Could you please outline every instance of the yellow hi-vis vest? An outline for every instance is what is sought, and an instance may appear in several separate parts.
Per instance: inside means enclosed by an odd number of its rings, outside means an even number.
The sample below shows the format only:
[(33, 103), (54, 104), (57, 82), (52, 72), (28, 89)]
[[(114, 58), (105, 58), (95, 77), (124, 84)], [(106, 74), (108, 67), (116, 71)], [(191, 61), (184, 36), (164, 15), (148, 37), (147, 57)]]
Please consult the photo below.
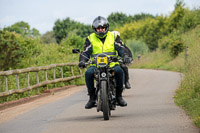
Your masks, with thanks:
[[(96, 34), (94, 33), (90, 34), (90, 36), (88, 36), (88, 38), (92, 45), (92, 54), (91, 56), (93, 61), (93, 58), (97, 55), (101, 53), (104, 53), (108, 55), (109, 56), (117, 56), (117, 51), (115, 50), (114, 43), (117, 36), (118, 35), (113, 34), (113, 33), (108, 31), (107, 36), (103, 45), (102, 41), (97, 37), (96, 38)], [(119, 66), (119, 63), (117, 62), (112, 62), (111, 64), (110, 62), (110, 67), (113, 67), (118, 64)], [(95, 64), (94, 66), (96, 66)]]

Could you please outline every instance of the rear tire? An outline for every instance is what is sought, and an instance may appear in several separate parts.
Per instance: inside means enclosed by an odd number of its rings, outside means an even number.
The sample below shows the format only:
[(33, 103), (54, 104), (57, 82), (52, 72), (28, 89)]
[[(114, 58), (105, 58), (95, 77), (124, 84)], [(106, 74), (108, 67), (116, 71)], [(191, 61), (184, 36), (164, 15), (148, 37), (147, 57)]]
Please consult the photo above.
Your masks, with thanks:
[(101, 94), (102, 98), (102, 108), (104, 120), (109, 120), (110, 113), (109, 104), (107, 103), (109, 103), (108, 99), (107, 86), (107, 82), (105, 81), (101, 81), (101, 86), (102, 96)]

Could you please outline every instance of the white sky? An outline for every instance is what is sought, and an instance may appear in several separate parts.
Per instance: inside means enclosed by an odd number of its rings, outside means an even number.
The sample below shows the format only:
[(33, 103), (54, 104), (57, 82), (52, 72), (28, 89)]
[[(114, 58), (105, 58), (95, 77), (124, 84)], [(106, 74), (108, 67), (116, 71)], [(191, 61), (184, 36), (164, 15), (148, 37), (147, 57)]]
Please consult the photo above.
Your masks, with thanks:
[[(161, 15), (159, 14), (167, 15), (174, 10), (174, 6), (177, 0), (97, 0), (40, 0), (0, 0), (0, 27), (1, 29), (5, 27), (9, 26), (17, 22), (22, 21), (26, 22), (32, 27), (30, 28), (35, 28), (39, 30), (42, 34), (48, 31), (51, 31), (54, 25), (54, 22), (58, 19), (64, 19), (68, 17), (79, 22), (86, 24), (91, 24), (94, 18), (100, 15), (106, 17), (107, 17), (113, 12), (122, 12), (127, 15), (131, 15), (138, 14), (142, 12), (145, 13), (149, 13), (155, 15)], [(195, 7), (200, 8), (200, 0), (184, 0), (186, 6), (191, 9)]]

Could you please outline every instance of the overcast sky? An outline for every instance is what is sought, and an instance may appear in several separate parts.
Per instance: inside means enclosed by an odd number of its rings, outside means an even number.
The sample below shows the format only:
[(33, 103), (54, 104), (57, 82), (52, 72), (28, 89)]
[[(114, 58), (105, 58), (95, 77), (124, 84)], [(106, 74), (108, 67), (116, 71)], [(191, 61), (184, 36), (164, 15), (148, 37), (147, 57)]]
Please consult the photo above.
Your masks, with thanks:
[[(22, 21), (26, 22), (32, 27), (30, 28), (35, 28), (39, 30), (42, 34), (48, 31), (51, 31), (54, 25), (54, 22), (58, 19), (64, 19), (69, 17), (73, 20), (75, 20), (85, 24), (91, 24), (95, 17), (100, 16), (108, 17), (112, 12), (122, 12), (127, 15), (131, 15), (138, 14), (142, 12), (145, 13), (149, 13), (154, 15), (158, 15), (162, 14), (165, 15), (169, 15), (172, 10), (173, 12), (176, 0), (0, 0), (0, 27), (1, 29), (5, 27), (9, 26), (17, 22)], [(195, 7), (198, 8), (200, 7), (200, 0), (184, 0), (185, 5), (191, 9)]]

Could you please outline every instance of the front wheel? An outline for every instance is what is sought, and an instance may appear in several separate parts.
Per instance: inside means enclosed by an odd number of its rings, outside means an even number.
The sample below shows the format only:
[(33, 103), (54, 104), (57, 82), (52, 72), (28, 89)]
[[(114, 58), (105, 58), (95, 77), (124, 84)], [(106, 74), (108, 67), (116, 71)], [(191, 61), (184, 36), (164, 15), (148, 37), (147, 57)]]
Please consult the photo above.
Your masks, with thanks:
[(110, 113), (109, 104), (107, 103), (109, 103), (108, 99), (107, 86), (107, 82), (105, 81), (101, 81), (101, 86), (102, 96), (101, 94), (102, 98), (102, 108), (104, 119), (105, 120), (109, 120)]

